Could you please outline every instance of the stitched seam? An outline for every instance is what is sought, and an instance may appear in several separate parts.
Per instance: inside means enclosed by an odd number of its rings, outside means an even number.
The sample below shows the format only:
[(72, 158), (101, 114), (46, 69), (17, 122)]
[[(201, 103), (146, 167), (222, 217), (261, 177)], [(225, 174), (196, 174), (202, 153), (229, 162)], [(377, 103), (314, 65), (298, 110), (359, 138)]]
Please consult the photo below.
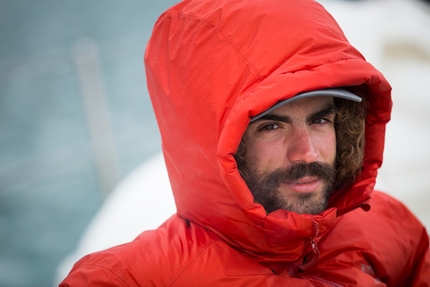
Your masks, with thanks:
[[(249, 58), (238, 48), (222, 30), (221, 28), (208, 19), (202, 18), (196, 15), (190, 14), (184, 15), (186, 14), (180, 13), (182, 19), (193, 20), (198, 21), (207, 25), (208, 26), (208, 30), (210, 30), (221, 35), (225, 43), (233, 49), (247, 66), (252, 67), (252, 71), (257, 75), (257, 79), (261, 78), (260, 72), (259, 72), (251, 62)], [(171, 19), (173, 21), (172, 17), (173, 16), (169, 15), (165, 17), (167, 17)]]
[(182, 270), (176, 277), (169, 286), (173, 286), (175, 283), (179, 278), (194, 262), (195, 261), (210, 247), (216, 243), (217, 241), (214, 240), (212, 243), (207, 246), (192, 259)]
[(130, 285), (115, 272), (112, 270), (106, 267), (100, 265), (87, 263), (85, 264), (83, 264), (82, 267), (85, 266), (90, 266), (97, 267), (101, 269), (105, 269), (104, 270), (109, 272), (113, 274), (125, 284), (125, 285), (130, 287)]

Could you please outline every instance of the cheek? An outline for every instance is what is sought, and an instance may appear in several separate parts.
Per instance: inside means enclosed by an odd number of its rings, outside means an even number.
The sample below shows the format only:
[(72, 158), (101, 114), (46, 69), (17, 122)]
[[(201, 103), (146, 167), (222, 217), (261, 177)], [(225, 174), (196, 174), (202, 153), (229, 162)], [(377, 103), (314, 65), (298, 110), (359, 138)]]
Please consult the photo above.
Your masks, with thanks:
[(319, 145), (318, 145), (320, 148), (319, 152), (321, 156), (323, 161), (326, 162), (334, 163), (335, 162), (336, 154), (336, 136), (334, 131), (324, 136), (319, 139)]
[(245, 159), (248, 163), (252, 165), (254, 169), (258, 170), (260, 172), (270, 171), (276, 168), (280, 167), (284, 164), (282, 159), (286, 159), (285, 152), (285, 148), (282, 141), (271, 141), (270, 144), (264, 141), (254, 142), (247, 145)]

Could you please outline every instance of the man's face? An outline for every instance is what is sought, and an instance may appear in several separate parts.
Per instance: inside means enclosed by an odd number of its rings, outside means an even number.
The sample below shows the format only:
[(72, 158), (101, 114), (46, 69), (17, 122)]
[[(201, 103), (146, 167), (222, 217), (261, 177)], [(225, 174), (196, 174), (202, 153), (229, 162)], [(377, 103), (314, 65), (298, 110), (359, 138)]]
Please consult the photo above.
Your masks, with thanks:
[(278, 108), (267, 115), (250, 123), (243, 137), (246, 150), (239, 168), (256, 201), (264, 206), (268, 213), (278, 209), (284, 209), (298, 213), (317, 214), (326, 209), (335, 176), (334, 164), (336, 155), (336, 140), (334, 122), (336, 111), (332, 97), (311, 97), (294, 101)]

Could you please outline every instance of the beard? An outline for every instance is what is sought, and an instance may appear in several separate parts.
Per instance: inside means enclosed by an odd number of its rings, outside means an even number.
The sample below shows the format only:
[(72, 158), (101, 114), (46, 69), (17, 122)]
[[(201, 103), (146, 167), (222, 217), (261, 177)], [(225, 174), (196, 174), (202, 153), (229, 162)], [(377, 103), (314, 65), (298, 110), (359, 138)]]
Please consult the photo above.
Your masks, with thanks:
[[(277, 169), (270, 172), (259, 174), (257, 170), (246, 164), (239, 168), (243, 177), (254, 197), (255, 201), (263, 205), (267, 213), (269, 213), (278, 209), (282, 209), (302, 214), (317, 214), (325, 210), (327, 207), (336, 175), (336, 171), (333, 165), (319, 162), (314, 162), (306, 164), (302, 163), (298, 164), (294, 164), (290, 167)], [(282, 195), (279, 189), (282, 183), (291, 183), (306, 176), (311, 176), (316, 177), (322, 180), (322, 190), (317, 192), (305, 193), (295, 193), (288, 198)]]

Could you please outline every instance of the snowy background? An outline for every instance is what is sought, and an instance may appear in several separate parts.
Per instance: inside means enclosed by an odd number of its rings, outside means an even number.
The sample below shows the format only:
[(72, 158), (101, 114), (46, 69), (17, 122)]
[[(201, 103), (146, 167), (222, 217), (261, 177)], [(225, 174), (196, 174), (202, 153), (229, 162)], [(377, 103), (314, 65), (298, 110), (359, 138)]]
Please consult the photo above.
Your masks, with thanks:
[[(115, 1), (77, 0), (65, 2), (42, 0), (33, 3), (25, 0), (0, 1), (0, 287), (52, 286), (65, 276), (73, 263), (84, 254), (131, 240), (143, 230), (155, 228), (175, 211), (160, 151), (160, 139), (146, 89), (142, 59), (144, 48), (155, 20), (162, 11), (177, 1), (145, 0)], [(394, 111), (388, 129), (384, 164), (378, 179), (378, 187), (400, 199), (413, 210), (426, 226), (430, 228), (430, 128), (428, 124), (430, 101), (430, 6), (428, 2), (379, 0), (356, 1), (325, 0), (321, 2), (336, 18), (350, 41), (386, 76), (393, 86)]]

